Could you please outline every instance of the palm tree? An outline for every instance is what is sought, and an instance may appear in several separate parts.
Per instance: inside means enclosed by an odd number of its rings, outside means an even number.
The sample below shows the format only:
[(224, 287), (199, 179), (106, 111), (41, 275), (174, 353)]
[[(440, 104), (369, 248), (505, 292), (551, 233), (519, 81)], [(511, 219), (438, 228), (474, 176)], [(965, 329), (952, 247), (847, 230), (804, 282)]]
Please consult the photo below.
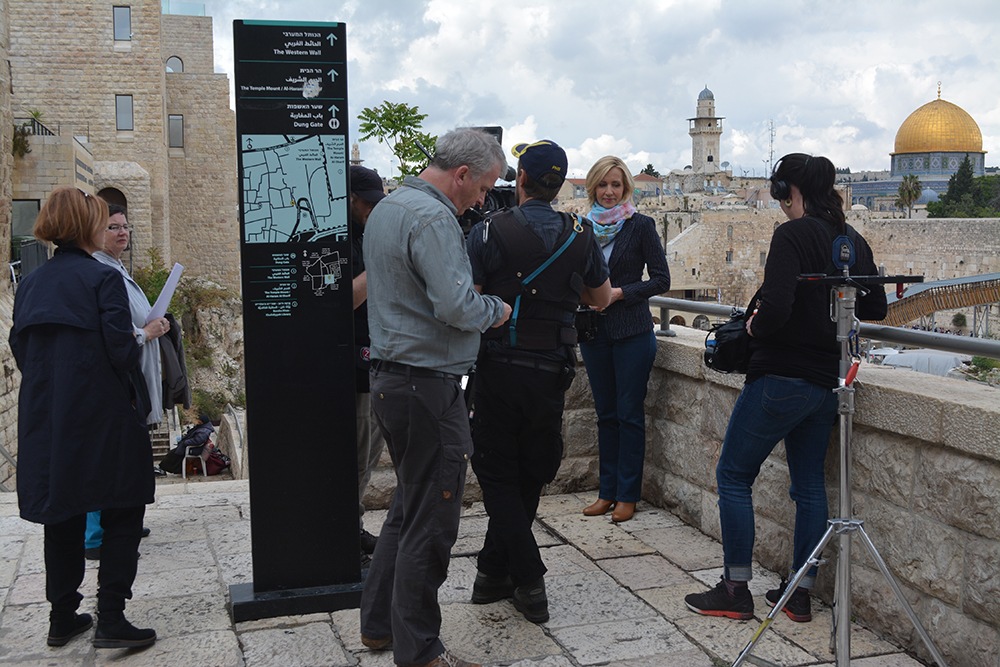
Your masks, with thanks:
[(907, 217), (911, 219), (913, 205), (918, 201), (922, 193), (922, 185), (918, 177), (913, 174), (906, 174), (902, 179), (898, 193), (897, 205), (907, 210)]

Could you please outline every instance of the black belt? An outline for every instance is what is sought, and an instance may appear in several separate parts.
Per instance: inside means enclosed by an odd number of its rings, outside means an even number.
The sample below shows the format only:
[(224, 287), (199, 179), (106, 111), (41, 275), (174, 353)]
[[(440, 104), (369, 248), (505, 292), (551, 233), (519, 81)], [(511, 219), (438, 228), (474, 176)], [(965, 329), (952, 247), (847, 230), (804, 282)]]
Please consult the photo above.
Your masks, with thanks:
[(438, 378), (461, 382), (463, 376), (459, 375), (390, 361), (375, 359), (371, 359), (371, 367), (376, 371), (415, 377)]
[(514, 366), (560, 374), (564, 373), (566, 369), (566, 365), (561, 363), (546, 360), (502, 355), (490, 355), (485, 359), (489, 362), (493, 362), (507, 364)]

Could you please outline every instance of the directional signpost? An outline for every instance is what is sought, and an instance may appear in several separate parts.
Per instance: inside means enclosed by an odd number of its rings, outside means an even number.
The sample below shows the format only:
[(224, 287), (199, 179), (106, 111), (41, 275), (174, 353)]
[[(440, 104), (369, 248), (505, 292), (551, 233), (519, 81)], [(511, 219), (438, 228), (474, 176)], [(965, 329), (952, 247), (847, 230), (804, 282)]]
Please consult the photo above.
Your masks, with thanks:
[(234, 21), (236, 111), (241, 204), (240, 208), (253, 582), (229, 587), (234, 621), (357, 607), (361, 591), (355, 416), (353, 335), (349, 227), (345, 24)]

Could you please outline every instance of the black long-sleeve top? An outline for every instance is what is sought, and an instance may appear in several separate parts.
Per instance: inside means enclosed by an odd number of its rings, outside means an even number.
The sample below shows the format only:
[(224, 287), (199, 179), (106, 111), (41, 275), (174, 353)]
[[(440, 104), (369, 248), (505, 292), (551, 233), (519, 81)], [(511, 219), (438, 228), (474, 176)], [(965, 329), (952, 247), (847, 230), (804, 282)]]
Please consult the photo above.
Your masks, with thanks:
[[(821, 386), (832, 388), (838, 386), (840, 345), (836, 339), (836, 323), (831, 320), (830, 285), (798, 281), (798, 276), (805, 274), (830, 273), (832, 268), (832, 243), (839, 232), (832, 223), (808, 216), (780, 224), (773, 234), (765, 267), (764, 281), (759, 294), (758, 311), (752, 322), (751, 355), (747, 377), (747, 383), (766, 374), (803, 379)], [(856, 306), (857, 318), (867, 320), (880, 320), (886, 316), (887, 305), (884, 288), (875, 285), (864, 298), (859, 295)], [(861, 235), (852, 230), (850, 236), (854, 242), (856, 259), (850, 273), (857, 276), (877, 275), (877, 270), (870, 247)]]

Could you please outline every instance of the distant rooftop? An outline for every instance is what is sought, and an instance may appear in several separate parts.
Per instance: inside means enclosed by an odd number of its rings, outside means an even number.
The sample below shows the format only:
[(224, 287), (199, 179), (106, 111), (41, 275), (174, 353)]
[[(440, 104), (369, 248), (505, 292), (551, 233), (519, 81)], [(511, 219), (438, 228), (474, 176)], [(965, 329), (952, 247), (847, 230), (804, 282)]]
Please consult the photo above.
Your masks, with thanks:
[(188, 2), (178, 2), (171, 0), (161, 0), (161, 14), (199, 16), (206, 16), (204, 3)]

